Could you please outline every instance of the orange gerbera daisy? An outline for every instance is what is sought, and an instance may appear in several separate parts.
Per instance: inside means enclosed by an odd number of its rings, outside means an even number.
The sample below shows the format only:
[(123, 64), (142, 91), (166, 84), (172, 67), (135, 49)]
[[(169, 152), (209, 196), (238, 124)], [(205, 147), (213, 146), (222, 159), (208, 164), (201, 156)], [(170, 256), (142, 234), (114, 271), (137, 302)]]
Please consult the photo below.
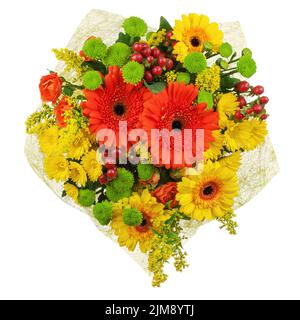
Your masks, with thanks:
[(84, 115), (89, 118), (91, 132), (96, 133), (101, 129), (113, 129), (118, 139), (119, 125), (119, 121), (127, 121), (128, 132), (136, 126), (139, 116), (143, 110), (144, 95), (147, 89), (139, 85), (135, 86), (124, 82), (120, 68), (116, 67), (109, 67), (109, 71), (104, 80), (105, 85), (94, 91), (86, 90), (84, 91), (87, 101), (82, 104)]
[[(214, 141), (212, 131), (218, 129), (218, 113), (206, 110), (206, 104), (198, 104), (195, 102), (198, 95), (198, 89), (193, 85), (188, 85), (177, 83), (170, 83), (164, 91), (156, 95), (152, 94), (150, 98), (145, 101), (143, 113), (140, 118), (141, 127), (147, 131), (151, 136), (151, 129), (157, 129), (161, 130), (166, 129), (170, 131), (177, 129), (178, 134), (182, 132), (182, 141), (184, 142), (186, 133), (185, 129), (191, 129), (192, 140), (188, 147), (185, 142), (182, 145), (182, 156), (185, 149), (189, 148), (194, 158), (196, 155), (196, 139), (197, 129), (204, 129), (204, 151), (209, 148), (209, 143)], [(182, 165), (174, 162), (176, 151), (175, 141), (171, 139), (170, 146), (171, 151), (170, 158), (170, 165), (163, 163), (167, 168), (172, 167), (173, 169), (188, 165), (186, 159), (182, 159)], [(160, 139), (160, 149), (163, 145), (163, 139)], [(151, 141), (148, 143), (151, 145)]]

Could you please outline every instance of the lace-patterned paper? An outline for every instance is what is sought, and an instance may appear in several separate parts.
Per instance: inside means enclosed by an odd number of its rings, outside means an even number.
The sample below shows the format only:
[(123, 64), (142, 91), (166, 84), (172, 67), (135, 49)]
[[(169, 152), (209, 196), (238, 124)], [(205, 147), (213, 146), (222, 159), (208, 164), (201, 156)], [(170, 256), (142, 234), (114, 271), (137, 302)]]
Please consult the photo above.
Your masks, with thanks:
[[(238, 196), (235, 200), (234, 208), (237, 209), (249, 201), (262, 190), (265, 185), (278, 173), (279, 169), (274, 150), (268, 136), (264, 144), (250, 152), (243, 152), (242, 157), (241, 166), (238, 172), (240, 191)], [(67, 48), (79, 52), (85, 40), (92, 35), (101, 37), (107, 45), (112, 45), (115, 41), (121, 28), (124, 17), (108, 12), (97, 10), (92, 10), (83, 20), (68, 44)], [(37, 174), (54, 192), (59, 198), (71, 206), (84, 212), (90, 216), (100, 231), (101, 231), (112, 240), (117, 242), (116, 238), (110, 228), (101, 226), (93, 217), (91, 209), (82, 208), (71, 199), (67, 197), (62, 199), (61, 196), (63, 189), (63, 185), (48, 179), (45, 174), (43, 168), (43, 156), (40, 150), (37, 137), (29, 134), (26, 141), (25, 152), (31, 166)], [(242, 32), (239, 22), (231, 22), (219, 24), (225, 35), (224, 40), (230, 42), (237, 51), (241, 51), (246, 45), (245, 38)], [(197, 230), (202, 224), (196, 221), (189, 221), (183, 223), (184, 234), (189, 238), (195, 234)], [(125, 249), (128, 254), (133, 258), (147, 271), (147, 255), (140, 253), (138, 246), (134, 253), (130, 253)], [(56, 71), (68, 79), (73, 76), (63, 72), (64, 64), (60, 62), (57, 66)]]

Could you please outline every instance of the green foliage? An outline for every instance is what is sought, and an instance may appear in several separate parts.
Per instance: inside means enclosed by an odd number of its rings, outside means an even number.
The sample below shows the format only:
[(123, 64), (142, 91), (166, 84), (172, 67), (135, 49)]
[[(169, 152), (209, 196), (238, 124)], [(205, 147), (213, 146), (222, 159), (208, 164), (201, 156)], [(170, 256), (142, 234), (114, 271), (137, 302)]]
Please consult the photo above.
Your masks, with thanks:
[(161, 15), (160, 22), (159, 30), (166, 29), (164, 30), (168, 31), (172, 30), (172, 26), (170, 24), (167, 20), (167, 19), (162, 16)]
[(228, 43), (223, 43), (220, 48), (220, 52), (221, 56), (225, 58), (229, 58), (233, 53), (233, 49), (231, 45)]
[(164, 82), (156, 82), (152, 84), (149, 84), (146, 82), (144, 83), (147, 88), (153, 93), (156, 94), (162, 92), (166, 87), (166, 83)]
[(213, 108), (213, 104), (214, 104), (213, 100), (213, 96), (210, 92), (204, 91), (200, 91), (198, 95), (198, 103), (205, 103), (207, 104), (207, 108), (208, 110)]
[(249, 78), (253, 76), (256, 72), (257, 68), (256, 62), (248, 55), (246, 55), (241, 57), (237, 65), (238, 71), (241, 75), (247, 78)]

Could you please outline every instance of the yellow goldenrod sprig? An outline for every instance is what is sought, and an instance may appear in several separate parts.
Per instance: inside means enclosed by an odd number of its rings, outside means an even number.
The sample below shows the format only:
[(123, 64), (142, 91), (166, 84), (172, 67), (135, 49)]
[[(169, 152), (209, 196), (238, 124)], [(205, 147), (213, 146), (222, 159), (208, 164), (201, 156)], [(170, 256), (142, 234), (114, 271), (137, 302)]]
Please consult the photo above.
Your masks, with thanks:
[(84, 60), (83, 59), (80, 55), (73, 51), (66, 48), (62, 49), (54, 49), (52, 50), (58, 60), (65, 62), (65, 67), (64, 71), (66, 72), (75, 71), (79, 77), (83, 74), (88, 70), (88, 67), (84, 66), (83, 64)]
[(152, 285), (155, 287), (160, 287), (161, 284), (167, 280), (167, 276), (164, 271), (164, 266), (172, 257), (174, 260), (174, 264), (176, 271), (180, 272), (188, 266), (186, 259), (187, 253), (182, 250), (182, 240), (186, 238), (180, 235), (182, 229), (179, 223), (181, 218), (176, 211), (171, 217), (165, 224), (162, 229), (161, 234), (154, 232), (157, 235), (152, 245), (152, 249), (149, 254), (148, 261), (148, 267), (149, 271), (153, 273), (153, 278)]
[(226, 228), (227, 231), (232, 235), (236, 235), (237, 233), (236, 229), (238, 228), (238, 223), (233, 220), (234, 216), (235, 218), (236, 216), (233, 212), (229, 212), (222, 217), (221, 218), (217, 218), (217, 222), (218, 221), (223, 225), (219, 228), (221, 229)]
[(49, 105), (43, 104), (40, 110), (39, 110), (35, 112), (27, 118), (26, 123), (26, 132), (29, 134), (33, 134), (38, 133), (42, 130), (49, 127), (55, 123), (55, 119), (54, 115), (53, 110)]

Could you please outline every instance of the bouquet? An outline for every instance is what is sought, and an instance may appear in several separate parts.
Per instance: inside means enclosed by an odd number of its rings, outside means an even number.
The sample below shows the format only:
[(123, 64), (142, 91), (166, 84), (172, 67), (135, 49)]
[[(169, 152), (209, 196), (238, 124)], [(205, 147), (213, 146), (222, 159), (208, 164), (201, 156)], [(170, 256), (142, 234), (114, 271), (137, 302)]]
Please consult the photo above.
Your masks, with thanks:
[[(200, 14), (187, 14), (172, 25), (162, 16), (158, 30), (150, 29), (144, 20), (137, 17), (120, 18), (116, 25), (122, 28), (112, 42), (96, 34), (100, 25), (94, 24), (92, 32), (84, 37), (78, 31), (76, 43), (79, 49), (53, 49), (54, 54), (61, 63), (59, 72), (51, 71), (41, 78), (39, 87), (43, 105), (27, 119), (26, 126), (28, 137), (27, 154), (32, 166), (47, 183), (62, 199), (88, 213), (100, 229), (130, 252), (145, 259), (148, 271), (153, 275), (153, 286), (160, 286), (167, 278), (163, 265), (172, 260), (177, 271), (183, 271), (188, 265), (183, 244), (202, 223), (215, 220), (231, 234), (236, 234), (236, 226), (234, 209), (245, 202), (267, 182), (276, 171), (275, 156), (267, 138), (268, 99), (261, 85), (251, 85), (248, 79), (256, 73), (257, 66), (250, 49), (237, 50), (226, 39), (218, 23), (211, 23), (207, 16)], [(267, 175), (266, 163), (261, 185), (257, 181), (260, 174), (254, 161), (259, 161), (263, 153), (268, 156), (267, 164), (273, 156), (274, 167)], [(95, 11), (91, 15), (101, 17), (106, 13)]]

